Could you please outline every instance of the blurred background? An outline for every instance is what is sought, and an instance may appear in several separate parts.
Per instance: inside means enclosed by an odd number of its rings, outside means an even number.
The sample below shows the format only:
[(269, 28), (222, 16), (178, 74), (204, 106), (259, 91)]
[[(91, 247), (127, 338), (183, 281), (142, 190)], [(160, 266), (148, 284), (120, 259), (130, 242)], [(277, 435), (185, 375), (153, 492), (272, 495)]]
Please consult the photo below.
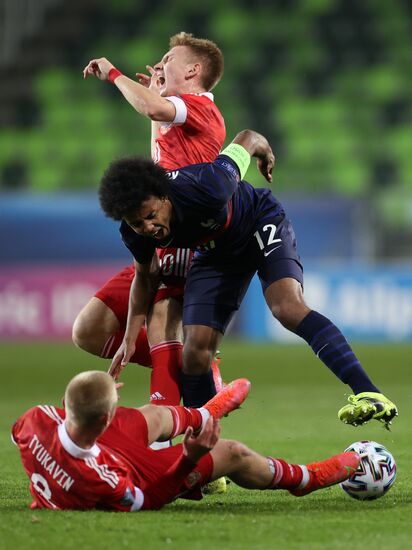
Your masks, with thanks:
[[(278, 158), (273, 188), (294, 223), (305, 272), (305, 291), (309, 304), (332, 318), (349, 338), (362, 341), (412, 341), (412, 3), (407, 0), (256, 0), (252, 2), (225, 0), (202, 2), (149, 0), (0, 0), (0, 339), (69, 340), (74, 316), (106, 279), (131, 261), (114, 224), (99, 211), (96, 190), (103, 170), (114, 157), (133, 153), (149, 156), (150, 123), (132, 109), (113, 85), (82, 79), (82, 69), (91, 58), (105, 56), (130, 77), (158, 61), (168, 49), (169, 37), (182, 30), (216, 41), (225, 55), (225, 75), (214, 91), (216, 103), (226, 119), (228, 142), (241, 129), (251, 127), (267, 136)], [(260, 285), (255, 280), (231, 331), (243, 338), (283, 341), (292, 338), (271, 319), (260, 295)], [(253, 184), (264, 185), (253, 169), (248, 175)]]

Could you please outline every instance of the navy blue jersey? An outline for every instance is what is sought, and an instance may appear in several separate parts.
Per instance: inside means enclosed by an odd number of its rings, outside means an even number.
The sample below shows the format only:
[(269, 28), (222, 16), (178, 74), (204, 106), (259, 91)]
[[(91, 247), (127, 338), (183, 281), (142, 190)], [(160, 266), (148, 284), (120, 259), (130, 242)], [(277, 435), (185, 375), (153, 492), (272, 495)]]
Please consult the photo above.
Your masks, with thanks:
[(273, 196), (268, 188), (255, 188), (246, 181), (240, 181), (239, 171), (235, 161), (224, 155), (219, 155), (215, 162), (192, 165), (170, 173), (171, 183), (168, 197), (172, 204), (173, 210), (170, 235), (163, 242), (154, 238), (137, 234), (123, 221), (120, 228), (124, 243), (139, 263), (148, 263), (152, 258), (156, 248), (169, 247), (200, 249), (209, 251), (214, 254), (235, 255), (241, 254), (253, 235), (259, 222), (267, 215), (284, 215), (283, 207)]

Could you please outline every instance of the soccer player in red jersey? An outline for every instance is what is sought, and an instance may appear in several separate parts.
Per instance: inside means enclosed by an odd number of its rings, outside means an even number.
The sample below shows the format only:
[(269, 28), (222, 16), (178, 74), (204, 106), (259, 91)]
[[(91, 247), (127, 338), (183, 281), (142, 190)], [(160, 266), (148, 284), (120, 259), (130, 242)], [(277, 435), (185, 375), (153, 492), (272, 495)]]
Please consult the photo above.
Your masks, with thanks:
[[(30, 490), (33, 500), (31, 508), (68, 509), (93, 509), (125, 511), (157, 509), (180, 496), (193, 499), (201, 499), (201, 487), (210, 480), (226, 475), (239, 485), (251, 489), (285, 489), (295, 496), (303, 496), (315, 490), (341, 482), (357, 469), (360, 458), (355, 452), (345, 452), (319, 462), (306, 465), (288, 464), (284, 460), (261, 456), (237, 441), (219, 440), (219, 418), (235, 409), (246, 399), (251, 384), (245, 379), (235, 380), (201, 409), (189, 409), (180, 406), (168, 407), (148, 405), (140, 409), (116, 407), (118, 398), (115, 383), (111, 376), (101, 371), (89, 371), (78, 374), (70, 381), (65, 392), (65, 410), (46, 405), (39, 405), (29, 410), (18, 419), (12, 430), (13, 440), (19, 448), (23, 465), (30, 480)], [(159, 452), (152, 451), (147, 444), (156, 439), (184, 434), (183, 443)]]
[[(218, 47), (210, 40), (198, 39), (187, 33), (179, 33), (171, 38), (169, 50), (154, 68), (148, 66), (151, 76), (138, 73), (140, 84), (123, 75), (105, 58), (91, 60), (84, 70), (84, 76), (93, 75), (102, 80), (110, 80), (121, 92), (127, 101), (139, 112), (152, 120), (152, 159), (170, 171), (189, 164), (213, 161), (222, 147), (225, 137), (224, 121), (213, 101), (213, 96), (210, 91), (220, 79), (223, 71), (223, 57)], [(151, 402), (161, 404), (178, 404), (180, 400), (180, 387), (179, 380), (182, 358), (181, 327), (181, 303), (186, 275), (193, 253), (188, 249), (167, 248), (158, 252), (159, 259), (162, 266), (160, 282), (154, 281), (153, 287), (147, 290), (153, 297), (153, 305), (147, 320), (149, 347), (144, 326), (136, 341), (136, 350), (131, 361), (152, 367), (151, 388)], [(79, 314), (73, 328), (73, 339), (76, 345), (96, 355), (111, 358), (121, 345), (126, 325), (131, 284), (137, 284), (134, 267), (128, 267), (107, 282), (96, 294)], [(218, 368), (215, 383), (219, 390)]]

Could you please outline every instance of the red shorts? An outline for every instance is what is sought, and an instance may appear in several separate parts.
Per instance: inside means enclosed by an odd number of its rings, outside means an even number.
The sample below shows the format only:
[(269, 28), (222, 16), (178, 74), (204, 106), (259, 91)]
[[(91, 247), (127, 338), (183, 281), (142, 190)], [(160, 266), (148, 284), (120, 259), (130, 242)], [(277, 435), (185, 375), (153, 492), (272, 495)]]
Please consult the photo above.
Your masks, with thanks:
[[(184, 288), (187, 274), (193, 255), (192, 251), (189, 249), (166, 248), (157, 250), (161, 266), (161, 275), (159, 287), (154, 299), (154, 303), (164, 299), (172, 297), (179, 300), (183, 299)], [(105, 303), (116, 315), (122, 328), (126, 327), (130, 287), (135, 273), (133, 265), (125, 268), (109, 280), (96, 292), (95, 296)]]
[[(182, 445), (180, 444), (164, 449), (155, 451), (148, 447), (148, 433), (146, 420), (139, 410), (126, 407), (118, 407), (114, 418), (110, 426), (98, 440), (98, 442), (114, 450), (121, 455), (130, 466), (132, 475), (133, 481), (143, 492), (146, 487), (160, 478), (164, 473), (178, 458), (182, 452)], [(190, 489), (189, 493), (184, 495), (185, 498), (200, 499), (201, 495), (200, 488), (210, 480), (213, 470), (213, 460), (209, 452), (198, 463), (195, 468), (187, 477), (182, 487), (182, 493)]]

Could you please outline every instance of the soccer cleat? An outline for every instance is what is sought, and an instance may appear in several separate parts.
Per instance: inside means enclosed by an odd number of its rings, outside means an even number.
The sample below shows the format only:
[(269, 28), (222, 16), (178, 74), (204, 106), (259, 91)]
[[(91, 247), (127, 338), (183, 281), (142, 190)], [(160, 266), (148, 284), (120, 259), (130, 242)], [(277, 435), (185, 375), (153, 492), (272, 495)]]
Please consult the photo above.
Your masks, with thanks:
[(398, 412), (396, 406), (382, 394), (374, 392), (364, 392), (354, 395), (349, 395), (348, 400), (349, 404), (341, 408), (338, 412), (339, 419), (345, 423), (355, 426), (361, 425), (372, 419), (375, 419), (384, 423), (388, 430), (391, 422), (394, 417), (398, 416)]
[(216, 419), (220, 419), (239, 407), (245, 400), (249, 393), (251, 384), (249, 380), (243, 378), (237, 379), (227, 385), (202, 407), (208, 410), (212, 417)]
[(305, 485), (289, 491), (293, 496), (304, 496), (314, 491), (340, 483), (350, 477), (358, 468), (360, 461), (360, 456), (355, 452), (344, 452), (331, 457), (323, 461), (306, 465), (308, 475), (304, 475)]
[(222, 494), (226, 493), (227, 489), (227, 482), (225, 477), (224, 476), (208, 483), (202, 487), (202, 494), (207, 495)]
[(220, 369), (220, 362), (219, 351), (217, 351), (214, 358), (211, 363), (211, 368), (213, 376), (214, 384), (215, 384), (216, 392), (220, 392), (224, 387), (224, 385), (221, 374)]

